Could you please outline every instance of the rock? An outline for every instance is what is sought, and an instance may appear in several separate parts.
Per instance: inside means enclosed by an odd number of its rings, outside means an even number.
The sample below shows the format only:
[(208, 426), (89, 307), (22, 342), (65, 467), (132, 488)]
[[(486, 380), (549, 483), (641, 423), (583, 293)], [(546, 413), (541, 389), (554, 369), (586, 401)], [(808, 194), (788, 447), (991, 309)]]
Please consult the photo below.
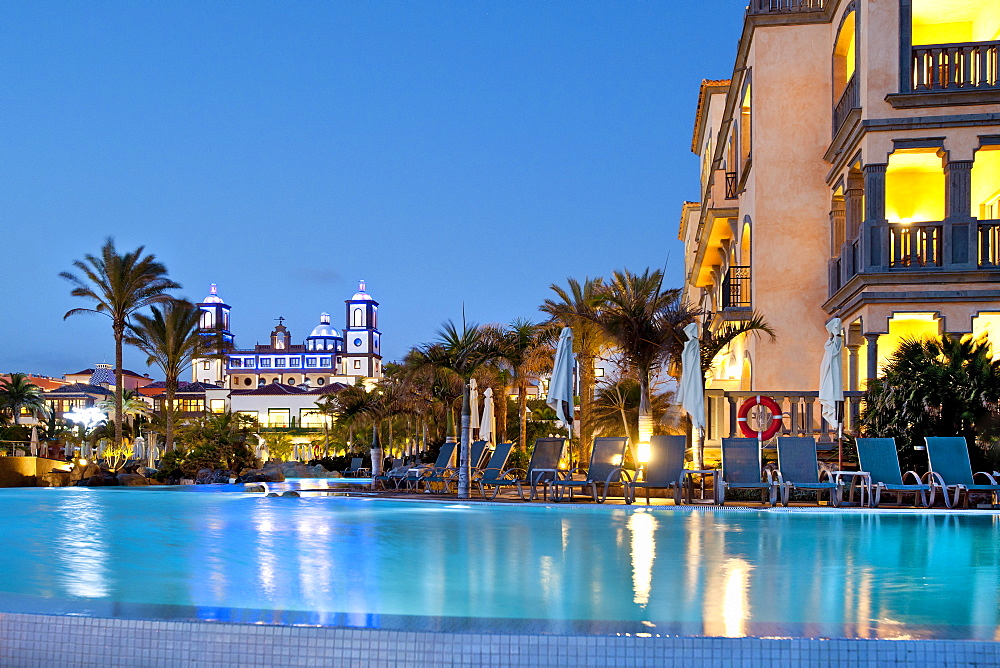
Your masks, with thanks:
[(117, 486), (118, 482), (115, 476), (101, 472), (102, 473), (90, 477), (85, 484), (89, 487), (100, 486)]
[(299, 492), (291, 490), (290, 490), (282, 493), (281, 493), (280, 497), (300, 497), (300, 496)]
[(266, 482), (283, 482), (285, 478), (281, 470), (276, 468), (264, 469), (247, 469), (243, 471), (237, 479), (237, 483)]
[(60, 471), (54, 470), (51, 472), (38, 476), (37, 483), (37, 487), (56, 487), (71, 486), (71, 471)]
[(214, 469), (203, 468), (198, 471), (195, 477), (194, 484), (207, 484), (211, 483), (215, 473)]
[(142, 475), (130, 473), (122, 473), (117, 475), (117, 484), (123, 486), (148, 486), (149, 484), (148, 480)]
[(179, 485), (193, 485), (195, 484), (195, 480), (188, 478), (181, 478), (178, 482)]
[(309, 467), (308, 467), (300, 462), (293, 461), (289, 462), (283, 462), (281, 466), (281, 471), (286, 479), (289, 478), (303, 478), (312, 477), (309, 473)]
[(136, 473), (146, 478), (152, 478), (158, 471), (155, 469), (143, 466), (141, 466), (136, 469)]
[(78, 462), (70, 473), (70, 479), (71, 483), (75, 483), (81, 480), (87, 479), (101, 472), (101, 468), (97, 465), (92, 463), (82, 467)]
[(219, 470), (215, 471), (211, 481), (214, 484), (229, 484), (232, 479), (236, 477), (234, 472), (226, 470)]
[(246, 484), (243, 490), (247, 493), (262, 493), (266, 492), (266, 488), (262, 485), (254, 484)]

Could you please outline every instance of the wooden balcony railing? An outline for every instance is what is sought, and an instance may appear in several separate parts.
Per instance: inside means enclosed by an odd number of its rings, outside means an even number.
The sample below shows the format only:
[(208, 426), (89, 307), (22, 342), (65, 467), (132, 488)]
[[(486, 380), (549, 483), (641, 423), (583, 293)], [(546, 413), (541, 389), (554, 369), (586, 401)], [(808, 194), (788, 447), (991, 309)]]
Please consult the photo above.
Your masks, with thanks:
[(1000, 88), (1000, 78), (997, 73), (1000, 68), (1000, 41), (991, 41), (913, 46), (912, 51), (912, 88), (914, 92), (931, 91), (989, 90)]
[(749, 266), (731, 266), (728, 270), (722, 284), (722, 308), (751, 308), (751, 272)]
[(889, 264), (891, 268), (920, 268), (942, 266), (942, 223), (913, 223), (908, 225), (898, 224), (889, 225), (890, 241), (890, 251)]
[(834, 110), (833, 117), (833, 134), (835, 135), (841, 128), (852, 110), (856, 109), (860, 109), (860, 96), (857, 76), (856, 73), (851, 76), (843, 93)]
[(726, 199), (737, 199), (737, 176), (736, 172), (725, 172), (725, 195)]
[(825, 3), (824, 0), (751, 0), (747, 10), (751, 14), (773, 14), (822, 11)]

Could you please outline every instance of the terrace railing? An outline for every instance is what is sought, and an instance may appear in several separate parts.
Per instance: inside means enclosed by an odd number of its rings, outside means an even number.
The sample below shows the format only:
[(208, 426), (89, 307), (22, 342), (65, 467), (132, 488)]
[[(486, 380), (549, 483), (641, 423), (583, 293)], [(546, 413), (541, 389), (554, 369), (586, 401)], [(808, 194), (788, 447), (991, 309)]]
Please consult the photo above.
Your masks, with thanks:
[(1000, 267), (1000, 220), (979, 221), (979, 226), (978, 246), (979, 250), (978, 257), (978, 263), (980, 267), (989, 268)]
[(751, 308), (751, 271), (749, 266), (731, 266), (728, 270), (722, 284), (722, 308)]
[(805, 12), (815, 12), (824, 10), (824, 0), (751, 0), (747, 10), (751, 14), (775, 14)]
[(913, 92), (936, 91), (952, 91), (1000, 89), (1000, 41), (991, 41), (913, 46), (912, 51), (912, 88)]
[(894, 269), (901, 268), (921, 268), (942, 266), (942, 233), (943, 227), (941, 223), (913, 223), (908, 225), (898, 224), (889, 225), (890, 239), (890, 249), (889, 266)]
[(843, 93), (834, 110), (833, 117), (833, 134), (835, 135), (842, 127), (851, 111), (856, 109), (860, 109), (860, 99), (858, 81), (856, 73), (851, 76)]
[(725, 195), (726, 199), (737, 199), (737, 176), (736, 172), (725, 172)]

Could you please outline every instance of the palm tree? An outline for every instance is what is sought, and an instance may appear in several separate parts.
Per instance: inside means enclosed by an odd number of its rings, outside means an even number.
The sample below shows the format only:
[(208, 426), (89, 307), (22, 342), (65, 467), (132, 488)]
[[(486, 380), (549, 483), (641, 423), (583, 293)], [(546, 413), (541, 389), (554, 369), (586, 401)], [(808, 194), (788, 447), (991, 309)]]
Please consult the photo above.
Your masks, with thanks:
[(99, 256), (87, 254), (83, 261), (77, 260), (73, 264), (82, 274), (82, 279), (71, 272), (63, 272), (59, 275), (74, 284), (71, 295), (94, 301), (94, 308), (78, 308), (70, 310), (64, 315), (64, 319), (80, 313), (101, 313), (111, 318), (115, 345), (115, 446), (120, 445), (122, 433), (123, 345), (130, 316), (147, 306), (173, 299), (165, 291), (182, 287), (166, 277), (166, 268), (151, 254), (143, 256), (144, 246), (123, 254), (117, 252), (113, 239), (109, 237), (102, 248)]
[(761, 314), (755, 311), (751, 313), (748, 319), (738, 322), (726, 322), (717, 330), (713, 332), (706, 327), (703, 330), (700, 343), (701, 363), (702, 372), (706, 373), (711, 367), (716, 357), (730, 344), (744, 334), (759, 335), (763, 333), (768, 335), (771, 341), (775, 340), (776, 336), (774, 329), (766, 322)]
[[(124, 390), (122, 397), (122, 413), (127, 422), (129, 428), (133, 429), (136, 418), (144, 419), (150, 416), (149, 404), (142, 397), (139, 393), (134, 390)], [(110, 415), (115, 412), (115, 401), (113, 400), (102, 400), (97, 406)]]
[[(603, 384), (598, 389), (594, 404), (593, 426), (597, 433), (609, 435), (617, 434), (623, 429), (626, 437), (632, 442), (633, 430), (638, 426), (638, 410), (640, 402), (640, 385), (634, 378), (622, 377)], [(657, 392), (651, 394), (651, 406), (655, 424), (662, 425), (665, 417), (671, 414), (671, 410), (674, 406), (674, 392)]]
[(148, 355), (146, 360), (147, 366), (156, 365), (165, 375), (165, 451), (173, 450), (174, 403), (180, 376), (202, 352), (203, 340), (199, 332), (201, 310), (189, 302), (181, 300), (172, 300), (164, 303), (162, 311), (154, 305), (151, 309), (151, 315), (135, 314), (136, 324), (129, 326), (125, 343), (135, 346)]
[(497, 353), (495, 360), (501, 364), (510, 385), (516, 391), (518, 398), (519, 435), (518, 449), (524, 451), (526, 447), (527, 421), (527, 391), (530, 381), (551, 368), (553, 361), (554, 349), (551, 343), (551, 332), (544, 327), (524, 319), (517, 319), (506, 327), (489, 330)]
[(373, 437), (371, 449), (372, 466), (371, 470), (374, 485), (374, 478), (381, 473), (382, 453), (377, 437), (378, 421), (385, 417), (385, 402), (379, 392), (367, 390), (363, 385), (353, 385), (345, 388), (336, 394), (329, 401), (337, 415), (335, 423), (339, 426), (347, 426), (353, 430), (355, 427), (371, 425), (373, 430)]
[(978, 468), (973, 470), (992, 470), (998, 461), (986, 462), (988, 456), (984, 449), (995, 444), (1000, 432), (1000, 360), (993, 360), (989, 342), (968, 337), (958, 340), (946, 335), (939, 338), (904, 339), (890, 358), (877, 379), (870, 380), (864, 395), (861, 422), (863, 434), (896, 438), (901, 466), (914, 468), (927, 466), (925, 455), (914, 452), (914, 446), (921, 445), (924, 436), (964, 436), (971, 442), (978, 440), (983, 449), (969, 448), (975, 465), (989, 463), (990, 468)]
[(651, 377), (672, 359), (672, 352), (683, 342), (681, 328), (699, 314), (683, 303), (681, 289), (664, 289), (662, 271), (646, 269), (642, 274), (634, 274), (626, 270), (614, 272), (610, 282), (602, 287), (598, 294), (598, 309), (590, 317), (601, 326), (606, 336), (617, 348), (625, 365), (638, 378), (640, 389), (638, 428), (638, 440), (645, 441), (652, 435), (653, 419), (650, 397)]
[(602, 287), (602, 279), (586, 277), (582, 284), (574, 278), (567, 278), (568, 289), (553, 284), (549, 286), (559, 300), (546, 299), (540, 309), (564, 326), (572, 328), (574, 333), (574, 351), (577, 356), (580, 387), (580, 444), (582, 452), (590, 452), (593, 444), (592, 406), (594, 401), (596, 381), (595, 364), (607, 342), (604, 332), (598, 322), (597, 309), (600, 303), (599, 294)]
[(44, 409), (45, 405), (41, 388), (28, 380), (27, 374), (21, 373), (12, 373), (9, 377), (0, 381), (0, 406), (10, 410), (15, 425), (19, 425), (20, 412), (23, 407), (33, 411), (39, 411)]
[(458, 498), (468, 498), (469, 494), (470, 467), (469, 462), (470, 404), (469, 381), (477, 370), (497, 356), (497, 351), (490, 344), (486, 329), (475, 324), (467, 324), (463, 321), (461, 331), (452, 321), (447, 321), (438, 332), (438, 340), (419, 348), (414, 352), (414, 360), (417, 365), (437, 367), (450, 370), (463, 380), (462, 401), (459, 480), (458, 485)]

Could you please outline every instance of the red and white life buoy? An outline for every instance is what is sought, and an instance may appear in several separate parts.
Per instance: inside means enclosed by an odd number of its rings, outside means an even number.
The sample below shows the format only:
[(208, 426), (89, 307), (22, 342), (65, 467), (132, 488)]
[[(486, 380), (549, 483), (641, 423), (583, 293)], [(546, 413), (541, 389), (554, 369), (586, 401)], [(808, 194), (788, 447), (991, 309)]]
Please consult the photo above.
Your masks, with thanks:
[[(782, 427), (783, 414), (777, 403), (770, 397), (757, 395), (749, 398), (740, 406), (737, 418), (740, 429), (744, 436), (750, 438), (757, 438), (761, 440), (767, 440), (773, 437)], [(747, 418), (750, 409), (758, 405), (764, 406), (771, 412), (771, 420), (769, 426), (764, 430), (759, 432), (754, 430), (749, 426)]]

